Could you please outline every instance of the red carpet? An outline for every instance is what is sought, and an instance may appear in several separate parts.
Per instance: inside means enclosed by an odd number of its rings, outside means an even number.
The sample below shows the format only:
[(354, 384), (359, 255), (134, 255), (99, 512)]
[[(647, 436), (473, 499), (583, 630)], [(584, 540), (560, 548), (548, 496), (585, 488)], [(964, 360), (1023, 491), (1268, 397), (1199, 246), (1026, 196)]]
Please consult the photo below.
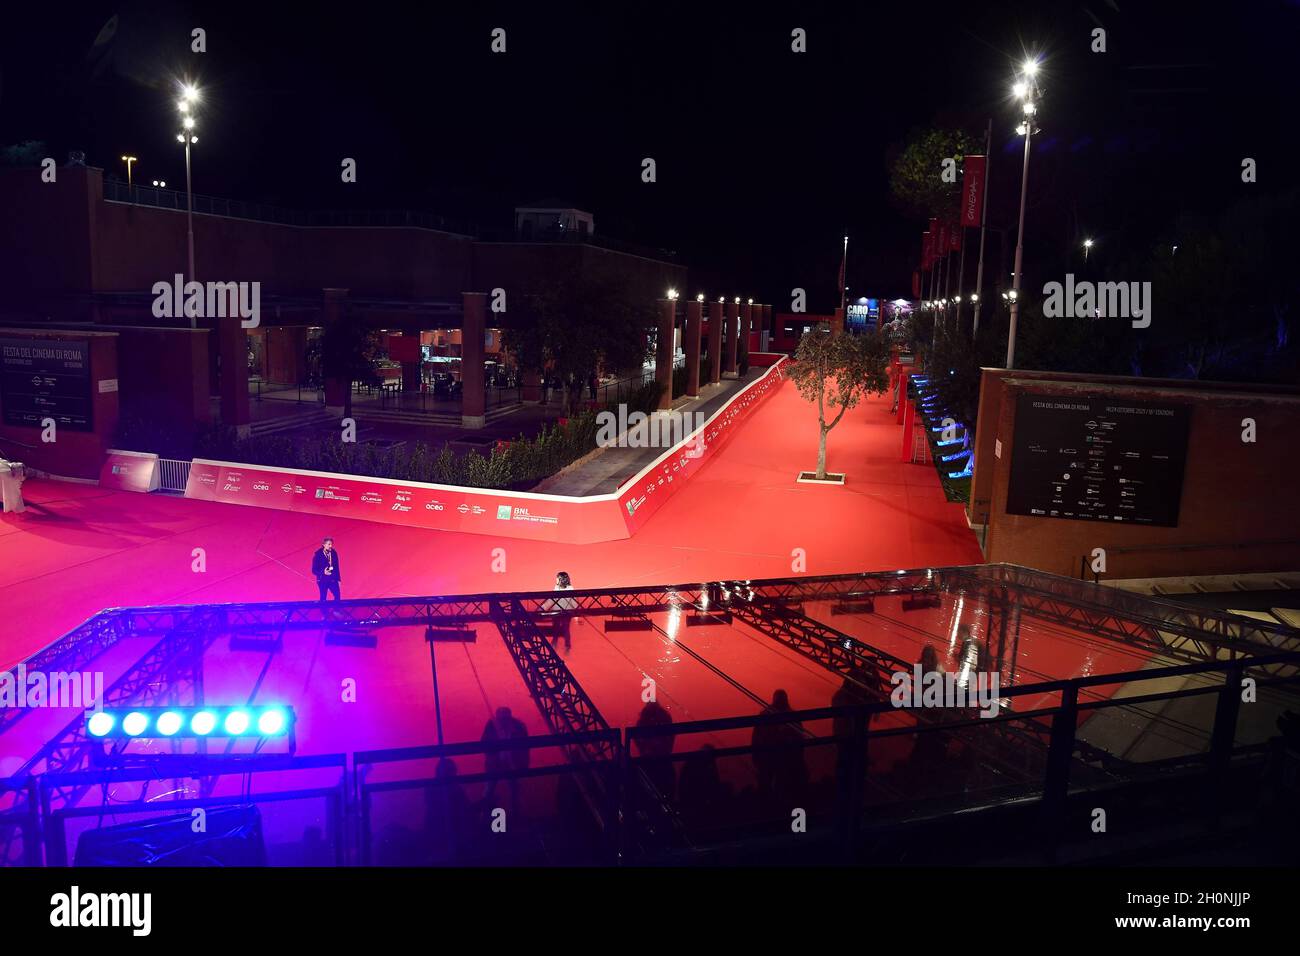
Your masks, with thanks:
[[(581, 547), (405, 529), (369, 522), (328, 519), (149, 495), (104, 492), (95, 487), (59, 482), (29, 481), (24, 490), (33, 507), (24, 516), (0, 515), (0, 601), (13, 625), (0, 636), (0, 662), (15, 663), (104, 607), (149, 604), (314, 599), (317, 593), (308, 573), (310, 554), (324, 534), (334, 535), (341, 554), (344, 597), (441, 594), (550, 588), (555, 569), (569, 570), (577, 587), (789, 576), (799, 548), (810, 574), (976, 563), (982, 558), (959, 505), (946, 502), (932, 468), (898, 462), (900, 434), (881, 395), (850, 412), (829, 437), (828, 468), (849, 474), (844, 489), (797, 485), (796, 472), (816, 464), (816, 415), (788, 381), (714, 459), (634, 539)], [(204, 550), (206, 572), (191, 571), (196, 547)], [(497, 557), (504, 559), (505, 571), (492, 570)]]

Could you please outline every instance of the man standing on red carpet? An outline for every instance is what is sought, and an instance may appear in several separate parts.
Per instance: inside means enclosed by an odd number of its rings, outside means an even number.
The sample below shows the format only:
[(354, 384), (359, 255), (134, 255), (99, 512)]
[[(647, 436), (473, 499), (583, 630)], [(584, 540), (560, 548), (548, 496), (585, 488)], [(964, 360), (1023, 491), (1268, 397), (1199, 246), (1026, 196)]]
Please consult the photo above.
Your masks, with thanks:
[(312, 558), (312, 572), (318, 583), (320, 601), (325, 602), (328, 594), (332, 594), (336, 601), (340, 600), (340, 569), (338, 552), (334, 549), (333, 538), (327, 537), (323, 539), (321, 548), (317, 549)]

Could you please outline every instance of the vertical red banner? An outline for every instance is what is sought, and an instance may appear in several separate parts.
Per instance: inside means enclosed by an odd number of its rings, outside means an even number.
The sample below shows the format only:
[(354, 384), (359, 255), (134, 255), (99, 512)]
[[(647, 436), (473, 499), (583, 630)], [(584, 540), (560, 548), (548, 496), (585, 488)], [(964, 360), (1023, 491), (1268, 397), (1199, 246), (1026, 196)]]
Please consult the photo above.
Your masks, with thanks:
[(947, 222), (941, 222), (938, 227), (937, 238), (934, 251), (935, 259), (946, 255), (949, 250), (949, 226)]
[(949, 242), (948, 251), (953, 252), (960, 252), (962, 240), (962, 227), (957, 223), (949, 224)]
[(912, 278), (912, 295), (914, 299), (920, 297), (920, 275), (919, 271), (914, 271)]
[(921, 266), (923, 271), (928, 270), (932, 264), (933, 254), (933, 234), (930, 230), (923, 233), (922, 246), (922, 262)]
[(986, 170), (986, 156), (965, 156), (964, 163), (960, 224), (965, 227), (977, 227), (981, 225), (982, 208), (984, 192), (984, 182)]

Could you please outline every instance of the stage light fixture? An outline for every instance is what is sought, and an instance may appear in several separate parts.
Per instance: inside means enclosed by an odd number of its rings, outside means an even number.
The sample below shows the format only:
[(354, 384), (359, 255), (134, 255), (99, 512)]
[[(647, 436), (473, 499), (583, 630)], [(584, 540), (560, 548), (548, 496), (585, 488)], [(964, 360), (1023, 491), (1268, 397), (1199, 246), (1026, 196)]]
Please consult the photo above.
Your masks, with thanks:
[(116, 722), (114, 717), (110, 714), (101, 711), (93, 714), (87, 721), (87, 730), (90, 735), (96, 737), (102, 737), (108, 734), (113, 728)]
[(155, 726), (159, 734), (163, 736), (171, 736), (176, 734), (180, 729), (182, 725), (182, 717), (177, 711), (166, 711), (157, 718)]
[(125, 716), (122, 721), (122, 730), (128, 736), (133, 737), (137, 737), (144, 733), (148, 726), (149, 720), (145, 714), (138, 711), (132, 711)]
[(283, 729), (286, 722), (284, 712), (277, 709), (270, 709), (262, 713), (258, 720), (258, 730), (261, 735), (266, 736), (278, 735)]
[(295, 719), (292, 709), (282, 704), (221, 707), (136, 707), (87, 712), (85, 729), (88, 736), (98, 739), (135, 739), (205, 737), (209, 736), (262, 738), (287, 736), (292, 733)]
[(193, 715), (190, 724), (191, 731), (197, 735), (201, 736), (205, 736), (211, 733), (216, 725), (216, 715), (209, 711), (201, 711)]

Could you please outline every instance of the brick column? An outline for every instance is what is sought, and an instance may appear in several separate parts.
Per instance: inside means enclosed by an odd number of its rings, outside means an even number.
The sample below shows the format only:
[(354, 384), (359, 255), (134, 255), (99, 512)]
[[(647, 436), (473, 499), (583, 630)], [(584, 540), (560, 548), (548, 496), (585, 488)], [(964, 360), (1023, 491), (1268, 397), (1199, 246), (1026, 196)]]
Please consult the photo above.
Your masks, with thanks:
[[(326, 288), (322, 290), (324, 296), (322, 326), (327, 329), (334, 323), (343, 321), (349, 289)], [(337, 378), (326, 378), (325, 383), (325, 395), (327, 408), (331, 413), (341, 415), (351, 383)]]
[(722, 339), (722, 329), (724, 322), (724, 303), (720, 300), (710, 305), (709, 349), (710, 363), (709, 384), (717, 384), (721, 377)]
[(462, 296), (463, 304), (461, 375), (462, 388), (461, 407), (462, 426), (466, 428), (482, 428), (486, 424), (485, 413), (485, 385), (484, 370), (486, 293), (464, 292)]
[(229, 427), (234, 427), (240, 437), (246, 437), (250, 431), (250, 420), (248, 377), (248, 332), (243, 328), (238, 312), (237, 292), (230, 291), (226, 307), (226, 318), (212, 318), (216, 328), (220, 366), (219, 390), (222, 425)]
[(659, 317), (656, 346), (656, 379), (662, 388), (658, 404), (659, 409), (671, 409), (673, 400), (672, 385), (676, 301), (672, 299), (660, 299), (659, 304)]
[(699, 393), (702, 311), (703, 302), (693, 299), (687, 305), (683, 347), (687, 369), (687, 383), (686, 394), (690, 397), (696, 397)]
[(529, 404), (539, 404), (541, 400), (541, 375), (535, 370), (524, 370), (521, 374), (522, 401)]
[(740, 308), (739, 302), (733, 301), (726, 304), (726, 335), (725, 352), (723, 362), (723, 374), (727, 377), (736, 377)]

